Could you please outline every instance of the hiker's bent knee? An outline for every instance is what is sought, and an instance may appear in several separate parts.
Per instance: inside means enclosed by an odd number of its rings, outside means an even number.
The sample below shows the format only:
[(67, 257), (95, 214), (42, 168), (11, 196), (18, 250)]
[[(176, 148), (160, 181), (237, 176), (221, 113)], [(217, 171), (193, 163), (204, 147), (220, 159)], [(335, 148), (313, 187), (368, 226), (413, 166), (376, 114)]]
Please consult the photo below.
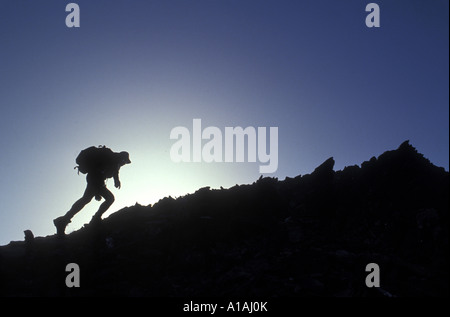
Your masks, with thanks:
[(115, 198), (113, 194), (109, 192), (110, 193), (105, 193), (102, 195), (105, 200), (104, 204), (105, 203), (109, 205), (113, 204), (113, 203), (115, 200)]
[(105, 201), (109, 203), (111, 205), (114, 203), (115, 199), (115, 198), (111, 193), (111, 195), (105, 198)]

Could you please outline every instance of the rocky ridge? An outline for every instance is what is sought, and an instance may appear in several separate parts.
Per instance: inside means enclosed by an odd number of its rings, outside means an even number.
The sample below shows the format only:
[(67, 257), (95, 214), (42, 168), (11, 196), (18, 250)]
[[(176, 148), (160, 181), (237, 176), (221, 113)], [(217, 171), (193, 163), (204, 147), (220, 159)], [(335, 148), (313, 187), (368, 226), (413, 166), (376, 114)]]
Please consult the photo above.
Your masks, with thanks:
[[(7, 296), (248, 296), (278, 297), (349, 296), (449, 296), (448, 278), (449, 256), (448, 248), (449, 172), (435, 166), (406, 141), (396, 150), (388, 151), (357, 166), (350, 166), (334, 172), (334, 161), (331, 157), (309, 174), (280, 181), (274, 178), (261, 178), (251, 185), (237, 185), (228, 189), (213, 190), (207, 187), (177, 199), (168, 196), (152, 206), (135, 205), (121, 210), (104, 219), (98, 228), (85, 227), (61, 239), (51, 236), (34, 238), (29, 232), (26, 241), (16, 241), (0, 248), (0, 296)], [(68, 263), (78, 263), (81, 273), (81, 287), (68, 289), (65, 284), (67, 273), (64, 269)], [(368, 288), (365, 283), (367, 263), (378, 263), (381, 273), (380, 288)]]

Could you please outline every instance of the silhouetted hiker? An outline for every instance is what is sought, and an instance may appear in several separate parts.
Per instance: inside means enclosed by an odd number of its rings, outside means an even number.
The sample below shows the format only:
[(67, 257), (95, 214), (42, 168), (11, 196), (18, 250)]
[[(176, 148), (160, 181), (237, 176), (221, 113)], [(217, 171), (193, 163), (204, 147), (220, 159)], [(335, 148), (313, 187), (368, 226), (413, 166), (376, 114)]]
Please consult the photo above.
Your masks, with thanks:
[(121, 185), (119, 178), (119, 170), (123, 165), (131, 163), (128, 152), (115, 153), (110, 149), (106, 147), (95, 147), (93, 146), (80, 152), (76, 160), (78, 171), (87, 174), (87, 187), (82, 197), (74, 203), (70, 210), (65, 215), (52, 220), (57, 229), (57, 234), (60, 236), (64, 235), (65, 227), (71, 222), (71, 218), (95, 197), (99, 201), (102, 196), (105, 200), (101, 205), (91, 220), (91, 224), (100, 223), (102, 214), (111, 206), (114, 201), (114, 196), (107, 188), (105, 182), (107, 178), (113, 178), (115, 187), (120, 189)]

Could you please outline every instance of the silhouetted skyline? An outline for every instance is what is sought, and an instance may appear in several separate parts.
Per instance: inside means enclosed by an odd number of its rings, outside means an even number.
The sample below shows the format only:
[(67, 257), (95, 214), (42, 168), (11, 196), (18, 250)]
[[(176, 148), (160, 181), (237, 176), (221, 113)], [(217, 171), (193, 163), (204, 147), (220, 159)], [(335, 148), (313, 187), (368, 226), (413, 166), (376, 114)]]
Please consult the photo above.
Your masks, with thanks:
[[(282, 305), (272, 305), (275, 299), (286, 298), (291, 306), (288, 313), (299, 312), (305, 308), (291, 297), (442, 297), (449, 295), (448, 275), (449, 172), (432, 164), (408, 142), (403, 142), (397, 149), (385, 152), (358, 165), (334, 172), (334, 159), (330, 158), (316, 167), (311, 174), (280, 180), (265, 176), (249, 185), (239, 185), (226, 189), (203, 188), (177, 199), (167, 197), (151, 206), (135, 205), (121, 209), (97, 225), (84, 227), (60, 239), (56, 235), (35, 238), (28, 231), (26, 241), (16, 241), (0, 248), (0, 296), (104, 296), (157, 297), (157, 305), (181, 311), (187, 298), (209, 297), (268, 298), (271, 312), (278, 312)], [(161, 297), (175, 297), (185, 300), (180, 303), (162, 304)]]

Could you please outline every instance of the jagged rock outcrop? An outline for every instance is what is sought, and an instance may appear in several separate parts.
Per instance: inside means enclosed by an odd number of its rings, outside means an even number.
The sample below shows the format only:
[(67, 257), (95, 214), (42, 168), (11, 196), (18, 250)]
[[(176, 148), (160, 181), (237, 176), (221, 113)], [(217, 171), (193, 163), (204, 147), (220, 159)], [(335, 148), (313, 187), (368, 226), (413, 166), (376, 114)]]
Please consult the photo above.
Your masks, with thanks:
[[(54, 236), (36, 237), (30, 243), (19, 241), (0, 248), (0, 296), (92, 296), (96, 295), (153, 296), (394, 296), (449, 296), (448, 277), (449, 255), (448, 250), (449, 172), (435, 166), (406, 141), (397, 150), (389, 151), (358, 166), (350, 166), (335, 172), (333, 158), (328, 159), (310, 174), (280, 181), (273, 178), (261, 178), (251, 185), (235, 186), (229, 189), (213, 190), (207, 187), (177, 199), (166, 197), (153, 206), (131, 206), (112, 214), (97, 228), (82, 228), (61, 240)], [(82, 271), (81, 288), (66, 288), (65, 283), (65, 264), (76, 262)], [(365, 284), (367, 263), (377, 263), (381, 271), (381, 288), (368, 288)]]

